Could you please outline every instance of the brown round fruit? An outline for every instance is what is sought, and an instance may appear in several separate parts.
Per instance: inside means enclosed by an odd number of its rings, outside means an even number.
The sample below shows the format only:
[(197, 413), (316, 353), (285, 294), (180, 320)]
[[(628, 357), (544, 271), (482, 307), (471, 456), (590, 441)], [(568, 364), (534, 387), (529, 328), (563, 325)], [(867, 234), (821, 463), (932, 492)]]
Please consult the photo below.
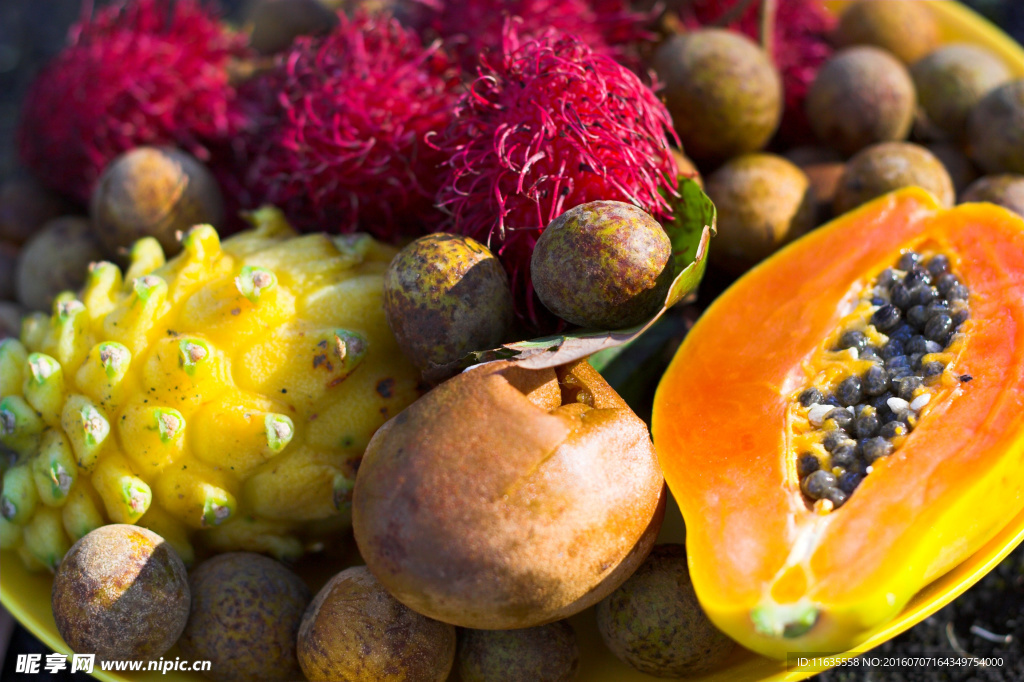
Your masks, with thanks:
[(248, 9), (248, 23), (251, 27), (250, 44), (257, 52), (266, 55), (282, 51), (288, 48), (297, 37), (307, 35), (319, 35), (328, 32), (338, 24), (338, 16), (318, 0), (254, 0)]
[(562, 214), (546, 227), (536, 243), (531, 261), (531, 277), (534, 288), (542, 303), (552, 312), (572, 324), (599, 329), (620, 329), (638, 324), (650, 318), (663, 306), (672, 281), (671, 242), (661, 225), (644, 211), (632, 205), (615, 201), (597, 201), (578, 206)]
[(574, 630), (567, 621), (559, 621), (547, 625), (513, 630), (479, 630), (463, 629), (459, 630), (456, 664), (461, 682), (572, 682), (578, 675), (580, 654)]
[(965, 137), (967, 118), (973, 107), (992, 89), (1010, 80), (1011, 75), (1005, 63), (991, 51), (981, 46), (966, 44), (950, 44), (936, 50), (914, 64), (910, 70), (919, 102), (930, 122), (955, 140), (961, 140)]
[(680, 677), (696, 675), (715, 669), (727, 659), (735, 647), (735, 643), (712, 624), (700, 606), (690, 580), (684, 546), (677, 544), (655, 545), (647, 560), (621, 587), (598, 604), (596, 611), (598, 627), (606, 646), (620, 659), (641, 672), (660, 677)]
[(218, 184), (210, 172), (198, 161), (187, 153), (172, 148), (138, 147), (114, 159), (103, 172), (92, 195), (91, 210), (95, 232), (108, 254), (114, 256), (143, 237), (151, 236), (158, 240), (169, 258), (181, 250), (178, 235), (198, 224), (211, 224), (218, 228), (224, 219), (224, 204)]
[(279, 562), (258, 554), (237, 552), (218, 555), (202, 563), (190, 574), (191, 612), (179, 643), (183, 655), (190, 659), (211, 661), (211, 670), (205, 674), (215, 680), (226, 682), (246, 682), (257, 679), (288, 681), (302, 678), (295, 651), (298, 629), (311, 595), (304, 582)]
[(816, 218), (816, 201), (805, 173), (792, 163), (781, 157), (770, 154), (759, 153), (738, 157), (728, 162), (707, 178), (707, 193), (718, 209), (718, 232), (710, 250), (711, 261), (718, 267), (733, 273), (740, 273), (768, 256), (786, 243), (812, 229)]
[(781, 119), (783, 104), (781, 79), (771, 60), (761, 48), (741, 34), (720, 29), (702, 29), (671, 37), (659, 47), (653, 58), (653, 66), (663, 84), (666, 103), (683, 146), (689, 156), (700, 161), (721, 161), (736, 155), (761, 149), (776, 131)]
[(418, 368), (427, 369), (457, 360), (467, 352), (492, 348), (505, 341), (513, 320), (513, 304), (507, 277), (498, 259), (483, 245), (468, 237), (437, 232), (420, 238), (404, 248), (390, 263), (384, 277), (384, 306), (388, 323), (403, 351)]
[(821, 141), (848, 155), (876, 142), (902, 140), (908, 135), (914, 118), (916, 99), (913, 83), (906, 68), (890, 54), (878, 48), (865, 46), (851, 48), (838, 52), (822, 66), (809, 89), (806, 101), (807, 114), (814, 132)]
[(860, 45), (871, 45), (887, 50), (907, 64), (912, 64), (933, 51), (940, 43), (940, 33), (938, 23), (927, 2), (909, 1), (898, 1), (860, 0), (851, 4), (841, 13), (834, 35), (834, 42), (840, 47)]
[(646, 426), (585, 360), (553, 370), (526, 370), (504, 362), (488, 363), (463, 372), (432, 390), (379, 429), (366, 449), (354, 490), (353, 523), (356, 541), (368, 567), (394, 596), (414, 610), (443, 621), (474, 629), (509, 629), (535, 626), (565, 618), (599, 601), (630, 575), (652, 546), (664, 514), (663, 480)]
[(54, 297), (61, 292), (79, 289), (85, 281), (90, 263), (103, 259), (103, 251), (94, 236), (88, 219), (76, 217), (62, 217), (49, 222), (23, 247), (18, 261), (15, 284), (18, 300), (29, 310), (50, 312)]
[(364, 566), (347, 569), (336, 575), (321, 589), (307, 609), (299, 628), (297, 650), (302, 671), (311, 682), (344, 680), (348, 682), (377, 682), (381, 680), (428, 682), (442, 682), (447, 679), (454, 662), (456, 643), (456, 628), (416, 613), (394, 599)]
[(64, 557), (54, 579), (52, 595), (52, 608), (58, 631), (70, 648), (77, 653), (94, 653), (99, 661), (124, 660), (154, 660), (163, 655), (176, 641), (184, 628), (189, 615), (190, 593), (184, 564), (168, 543), (152, 531), (132, 525), (112, 524), (93, 530), (75, 543)]
[(1024, 175), (1004, 174), (1003, 175), (985, 176), (979, 179), (968, 187), (962, 194), (961, 202), (990, 202), (1004, 207), (1024, 217)]
[(942, 163), (928, 150), (916, 144), (901, 142), (891, 142), (872, 146), (855, 155), (848, 163), (836, 196), (834, 208), (837, 215), (844, 213), (870, 200), (892, 191), (909, 186), (919, 186), (932, 193), (943, 206), (951, 207), (956, 199), (951, 178)]
[(1024, 174), (1024, 79), (1009, 82), (992, 90), (979, 101), (968, 117), (968, 149), (973, 160), (988, 174), (1009, 173)]

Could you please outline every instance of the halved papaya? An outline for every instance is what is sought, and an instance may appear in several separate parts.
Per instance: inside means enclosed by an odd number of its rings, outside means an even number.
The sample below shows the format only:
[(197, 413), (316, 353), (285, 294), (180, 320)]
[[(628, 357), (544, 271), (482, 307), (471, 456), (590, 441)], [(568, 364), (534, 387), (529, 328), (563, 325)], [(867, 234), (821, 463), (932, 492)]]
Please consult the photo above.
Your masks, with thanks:
[[(946, 211), (924, 190), (906, 189), (880, 198), (807, 235), (745, 275), (706, 311), (689, 333), (659, 385), (653, 410), (653, 435), (666, 480), (684, 515), (691, 576), (702, 606), (718, 627), (751, 650), (780, 659), (793, 652), (846, 651), (873, 629), (893, 618), (917, 591), (973, 553), (1024, 507), (1024, 220), (992, 204), (968, 204)], [(932, 306), (960, 325), (926, 324), (906, 306), (889, 305), (897, 286), (930, 268), (953, 278)], [(868, 396), (866, 367), (890, 370), (889, 392)], [(911, 329), (901, 342), (905, 350), (915, 345), (923, 352), (889, 366), (899, 328), (888, 316)], [(845, 470), (835, 444), (845, 440), (859, 455), (859, 478)], [(826, 489), (811, 489), (808, 472), (818, 469)], [(857, 420), (874, 415), (877, 423), (857, 432)], [(848, 336), (853, 329), (865, 337), (855, 352)], [(844, 381), (863, 393), (844, 395)], [(838, 493), (840, 478), (854, 484)]]

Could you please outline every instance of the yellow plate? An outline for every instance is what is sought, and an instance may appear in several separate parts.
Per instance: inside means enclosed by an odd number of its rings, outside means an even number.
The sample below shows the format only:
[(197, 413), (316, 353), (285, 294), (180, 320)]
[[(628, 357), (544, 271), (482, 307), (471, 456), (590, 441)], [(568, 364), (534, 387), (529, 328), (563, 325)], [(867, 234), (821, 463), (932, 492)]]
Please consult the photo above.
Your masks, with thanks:
[[(910, 628), (952, 601), (983, 577), (1024, 540), (1024, 515), (1023, 511), (988, 543), (956, 568), (921, 591), (897, 618), (870, 634), (863, 643), (843, 656), (851, 657), (877, 646)], [(50, 606), (51, 576), (27, 572), (14, 552), (0, 552), (0, 599), (7, 610), (29, 630), (54, 651), (71, 654), (57, 632)], [(944, 42), (958, 41), (982, 44), (999, 54), (1017, 77), (1024, 77), (1024, 49), (998, 29), (965, 7), (951, 1), (928, 0), (942, 26)], [(605, 649), (597, 632), (592, 612), (588, 610), (571, 619), (581, 640), (581, 682), (653, 682), (657, 679), (638, 673), (619, 661)], [(744, 680), (796, 680), (808, 678), (813, 672), (787, 670), (785, 663), (765, 658), (738, 647), (732, 659), (719, 670), (699, 678), (687, 678), (692, 682), (740, 682)], [(196, 673), (135, 673), (131, 677), (97, 670), (93, 675), (106, 682), (197, 682), (208, 679)], [(660, 541), (684, 542), (684, 530), (678, 508), (671, 508)], [(319, 588), (334, 567), (306, 564), (298, 570), (314, 590)], [(825, 4), (836, 12), (848, 2), (840, 0), (827, 0)], [(164, 657), (173, 660), (178, 653), (173, 649)]]

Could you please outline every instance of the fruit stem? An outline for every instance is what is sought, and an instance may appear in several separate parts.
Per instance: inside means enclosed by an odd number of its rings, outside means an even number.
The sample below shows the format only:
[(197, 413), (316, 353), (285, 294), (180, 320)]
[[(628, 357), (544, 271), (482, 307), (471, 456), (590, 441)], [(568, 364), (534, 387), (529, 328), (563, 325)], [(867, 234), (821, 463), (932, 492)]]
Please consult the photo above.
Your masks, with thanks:
[(775, 26), (777, 10), (777, 0), (761, 0), (760, 13), (760, 40), (762, 47), (770, 59), (774, 60), (774, 42)]

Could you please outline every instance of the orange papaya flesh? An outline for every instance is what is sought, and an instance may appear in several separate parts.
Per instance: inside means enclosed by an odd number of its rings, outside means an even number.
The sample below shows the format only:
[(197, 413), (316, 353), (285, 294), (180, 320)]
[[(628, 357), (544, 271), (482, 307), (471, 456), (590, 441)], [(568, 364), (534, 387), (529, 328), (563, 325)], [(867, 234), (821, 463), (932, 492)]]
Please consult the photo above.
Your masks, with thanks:
[[(968, 204), (945, 210), (926, 192), (912, 187), (884, 196), (812, 232), (753, 269), (713, 303), (689, 333), (658, 387), (652, 419), (653, 436), (666, 480), (684, 515), (691, 575), (698, 598), (714, 624), (748, 648), (776, 659), (798, 651), (848, 651), (896, 615), (918, 590), (973, 553), (1024, 507), (1024, 220), (990, 204)], [(969, 292), (970, 314), (950, 361), (951, 374), (972, 376), (971, 382), (944, 380), (899, 449), (879, 462), (842, 507), (824, 514), (808, 504), (795, 473), (792, 419), (794, 393), (812, 373), (806, 366), (840, 325), (864, 285), (909, 249), (948, 254)]]

